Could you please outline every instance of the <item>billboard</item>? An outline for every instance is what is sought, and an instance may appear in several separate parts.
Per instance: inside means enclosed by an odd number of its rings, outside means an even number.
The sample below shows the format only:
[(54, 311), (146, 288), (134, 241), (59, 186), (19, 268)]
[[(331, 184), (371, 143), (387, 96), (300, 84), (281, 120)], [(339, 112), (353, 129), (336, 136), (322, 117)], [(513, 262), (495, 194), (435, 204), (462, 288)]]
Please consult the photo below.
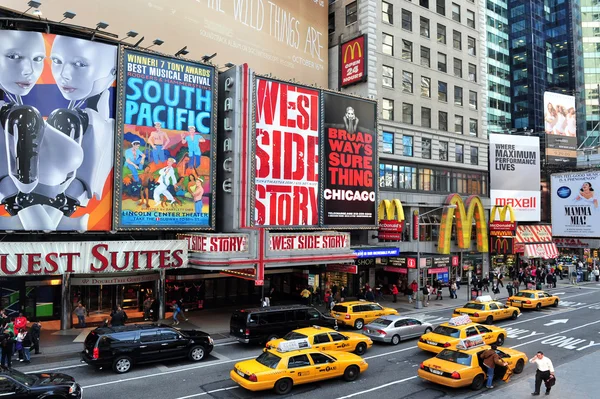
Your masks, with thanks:
[(340, 64), (339, 69), (340, 71), (339, 86), (344, 87), (367, 80), (367, 35), (362, 35), (358, 37), (341, 44), (340, 49), (339, 62)]
[[(48, 6), (44, 3), (41, 8), (44, 17), (52, 21), (63, 21), (63, 13), (68, 10), (77, 14), (74, 24), (94, 29), (100, 20), (109, 24), (108, 31), (121, 35), (131, 44), (144, 37), (141, 46), (148, 47), (158, 38), (165, 42), (160, 46), (161, 52), (173, 54), (186, 45), (192, 57), (198, 59), (204, 55), (218, 54), (212, 61), (221, 65), (230, 62), (236, 64), (247, 63), (262, 74), (270, 73), (282, 79), (293, 79), (306, 84), (317, 84), (325, 88), (328, 82), (328, 3), (324, 0), (304, 0), (300, 1), (280, 0), (207, 0), (185, 1), (161, 0), (146, 1), (140, 0), (106, 0), (102, 1), (52, 0)], [(2, 6), (22, 12), (26, 3), (22, 0), (3, 0)], [(138, 32), (138, 37), (129, 39), (123, 34), (131, 30)]]
[(114, 147), (114, 84), (116, 76), (117, 47), (92, 41), (35, 32), (0, 30), (0, 104), (2, 108), (0, 118), (0, 230), (78, 231), (95, 230), (111, 230), (113, 153)]
[(552, 231), (554, 236), (577, 237), (600, 237), (600, 211), (599, 206), (600, 194), (600, 172), (591, 171), (574, 173), (556, 174), (551, 176), (551, 185), (552, 195), (551, 199), (552, 223)]
[(257, 77), (255, 92), (256, 103), (255, 120), (255, 150), (256, 162), (254, 183), (255, 187), (255, 207), (254, 222), (256, 226), (295, 227), (317, 227), (319, 223), (319, 183), (320, 119), (320, 91), (316, 89), (261, 77)]
[(546, 156), (548, 164), (568, 165), (572, 165), (576, 164), (577, 154), (576, 108), (575, 103), (575, 97), (551, 92), (544, 92), (544, 119), (546, 138)]
[(214, 227), (214, 173), (216, 117), (216, 72), (214, 66), (125, 49), (120, 60), (119, 85), (118, 144), (117, 157), (119, 164), (115, 174), (115, 203), (118, 211), (114, 213), (116, 229), (210, 229)]
[(378, 169), (376, 124), (377, 114), (377, 102), (324, 91), (323, 95), (324, 125), (322, 161), (323, 169), (323, 225), (348, 226), (376, 226), (376, 191), (377, 183), (376, 174)]
[(534, 137), (499, 134), (490, 134), (490, 193), (492, 205), (502, 207), (510, 205), (514, 212), (515, 220), (519, 222), (530, 221), (540, 221), (540, 152), (539, 137)]

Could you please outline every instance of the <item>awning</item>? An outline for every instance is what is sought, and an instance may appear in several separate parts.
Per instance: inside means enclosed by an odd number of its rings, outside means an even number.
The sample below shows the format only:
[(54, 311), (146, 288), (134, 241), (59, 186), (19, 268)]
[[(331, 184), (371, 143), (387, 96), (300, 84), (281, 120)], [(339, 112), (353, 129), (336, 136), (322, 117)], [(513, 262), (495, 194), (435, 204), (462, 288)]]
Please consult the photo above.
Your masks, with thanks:
[(525, 248), (524, 255), (530, 258), (534, 258), (553, 259), (557, 258), (559, 254), (555, 243), (544, 243), (542, 244), (525, 244)]

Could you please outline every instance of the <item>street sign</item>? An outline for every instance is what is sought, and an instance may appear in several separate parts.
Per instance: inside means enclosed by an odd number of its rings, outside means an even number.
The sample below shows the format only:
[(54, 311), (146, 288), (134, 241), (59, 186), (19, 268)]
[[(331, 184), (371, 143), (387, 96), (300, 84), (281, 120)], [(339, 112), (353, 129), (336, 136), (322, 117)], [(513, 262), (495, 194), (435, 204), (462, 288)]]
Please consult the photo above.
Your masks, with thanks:
[(264, 280), (262, 279), (260, 280), (255, 280), (255, 286), (264, 286)]

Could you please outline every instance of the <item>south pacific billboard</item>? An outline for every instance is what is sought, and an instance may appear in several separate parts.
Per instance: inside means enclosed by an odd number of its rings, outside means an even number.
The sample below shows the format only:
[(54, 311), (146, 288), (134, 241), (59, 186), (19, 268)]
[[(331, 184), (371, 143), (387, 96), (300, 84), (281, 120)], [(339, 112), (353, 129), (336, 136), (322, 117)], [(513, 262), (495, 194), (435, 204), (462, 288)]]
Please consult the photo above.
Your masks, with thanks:
[(117, 229), (212, 229), (214, 225), (214, 173), (216, 118), (216, 72), (213, 66), (155, 54), (124, 49), (120, 58), (118, 136), (117, 159), (119, 163), (115, 177), (116, 199), (115, 225)]
[(323, 167), (323, 225), (348, 226), (372, 226), (376, 224), (377, 154), (377, 138), (376, 129), (377, 107), (376, 102), (331, 92), (323, 92), (324, 114), (322, 163)]
[(117, 61), (117, 47), (92, 41), (57, 35), (22, 31), (0, 30), (0, 183), (0, 230), (68, 231), (111, 230), (112, 214), (112, 183), (114, 140), (114, 98)]

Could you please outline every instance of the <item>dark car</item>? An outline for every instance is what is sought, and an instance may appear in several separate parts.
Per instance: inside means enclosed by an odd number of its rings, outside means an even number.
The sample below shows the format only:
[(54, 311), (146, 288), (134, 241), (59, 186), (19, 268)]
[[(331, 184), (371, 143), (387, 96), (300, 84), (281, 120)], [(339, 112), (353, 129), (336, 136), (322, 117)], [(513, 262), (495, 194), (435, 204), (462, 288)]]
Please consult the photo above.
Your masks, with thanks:
[(337, 329), (337, 322), (334, 318), (324, 315), (316, 309), (310, 306), (296, 305), (290, 306), (278, 306), (259, 308), (254, 308), (238, 310), (233, 313), (230, 320), (230, 335), (242, 343), (262, 344), (274, 339), (282, 337), (292, 330), (317, 325)]
[(101, 368), (110, 366), (116, 374), (128, 372), (133, 364), (147, 363), (180, 358), (188, 358), (192, 361), (200, 361), (213, 350), (214, 344), (213, 339), (205, 332), (194, 330), (179, 330), (167, 325), (150, 324), (152, 325), (131, 325), (115, 327), (100, 327), (90, 332), (84, 341), (84, 350), (81, 354), (82, 360), (91, 365)]
[(52, 373), (25, 374), (16, 370), (7, 370), (3, 369), (0, 373), (0, 397), (31, 399), (44, 398), (61, 398), (78, 399), (82, 397), (82, 388), (75, 382), (74, 378), (66, 374)]

